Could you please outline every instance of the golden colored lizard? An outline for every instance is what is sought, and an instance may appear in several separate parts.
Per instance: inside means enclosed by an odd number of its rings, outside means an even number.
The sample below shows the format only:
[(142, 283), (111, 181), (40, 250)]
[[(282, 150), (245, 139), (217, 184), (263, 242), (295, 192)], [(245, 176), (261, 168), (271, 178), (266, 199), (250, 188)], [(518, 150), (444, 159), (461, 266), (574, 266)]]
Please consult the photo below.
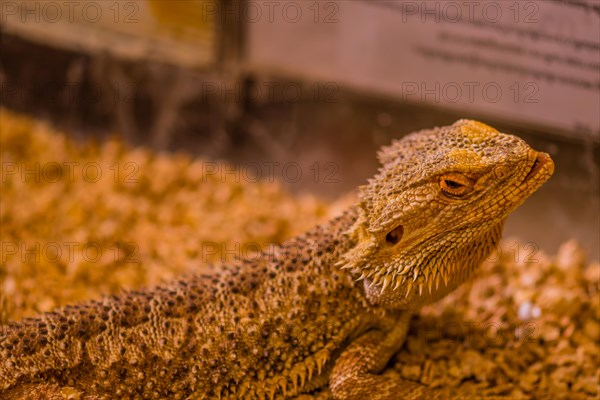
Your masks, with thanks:
[(360, 201), (333, 220), (292, 239), (255, 259), (224, 264), (210, 273), (184, 277), (161, 286), (64, 307), (56, 311), (3, 326), (0, 333), (0, 399), (281, 399), (310, 394), (327, 385), (335, 399), (369, 399), (428, 398), (444, 395), (413, 382), (394, 379), (378, 374), (404, 343), (411, 314), (424, 305), (436, 301), (467, 280), (499, 242), (505, 218), (551, 176), (555, 167), (549, 155), (532, 150), (523, 140), (472, 120), (461, 120), (452, 125), (413, 133), (383, 148), (378, 155), (382, 165), (379, 173), (360, 189)]

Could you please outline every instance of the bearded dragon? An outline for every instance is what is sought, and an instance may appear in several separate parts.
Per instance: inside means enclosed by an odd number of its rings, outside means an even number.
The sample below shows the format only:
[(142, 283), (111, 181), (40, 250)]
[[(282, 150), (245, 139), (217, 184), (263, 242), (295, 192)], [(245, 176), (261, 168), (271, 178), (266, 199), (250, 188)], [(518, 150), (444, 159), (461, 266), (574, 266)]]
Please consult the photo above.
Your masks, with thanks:
[(3, 326), (0, 336), (0, 397), (4, 399), (213, 399), (281, 399), (310, 394), (327, 385), (335, 399), (366, 399), (431, 398), (441, 394), (421, 385), (379, 374), (406, 339), (410, 316), (422, 306), (438, 300), (467, 280), (498, 243), (506, 217), (550, 177), (555, 167), (549, 155), (533, 150), (521, 139), (472, 120), (458, 120), (454, 125), (415, 132), (381, 149), (378, 155), (382, 165), (377, 175), (360, 188), (359, 202), (332, 220), (269, 250), (256, 259), (235, 261), (215, 268), (213, 272), (183, 277), (162, 286), (130, 292), (65, 307), (49, 313)]

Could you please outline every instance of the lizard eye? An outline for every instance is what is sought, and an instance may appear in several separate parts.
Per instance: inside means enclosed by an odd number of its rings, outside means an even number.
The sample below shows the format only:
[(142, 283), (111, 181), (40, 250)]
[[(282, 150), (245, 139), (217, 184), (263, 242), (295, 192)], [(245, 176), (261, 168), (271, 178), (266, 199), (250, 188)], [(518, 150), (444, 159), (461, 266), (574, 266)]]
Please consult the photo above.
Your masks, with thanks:
[(473, 188), (473, 181), (465, 176), (461, 174), (457, 173), (452, 173), (441, 176), (439, 182), (441, 190), (445, 195), (452, 197), (456, 197), (464, 195), (470, 192)]
[(391, 245), (394, 245), (398, 243), (401, 239), (403, 235), (403, 227), (401, 224), (386, 234), (386, 242)]
[(458, 182), (447, 179), (444, 180), (444, 185), (449, 189), (456, 190), (463, 186), (463, 185)]

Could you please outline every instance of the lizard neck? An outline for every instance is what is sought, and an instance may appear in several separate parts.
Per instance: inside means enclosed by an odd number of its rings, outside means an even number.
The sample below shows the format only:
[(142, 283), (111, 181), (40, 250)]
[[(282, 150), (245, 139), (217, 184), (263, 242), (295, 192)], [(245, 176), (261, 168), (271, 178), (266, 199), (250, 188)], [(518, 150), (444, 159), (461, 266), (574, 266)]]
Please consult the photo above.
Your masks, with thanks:
[[(470, 279), (489, 255), (496, 249), (500, 241), (504, 224), (504, 219), (478, 237), (462, 246), (457, 246), (451, 253), (444, 256), (435, 256), (427, 261), (429, 269), (434, 272), (419, 287), (411, 285), (407, 290), (407, 284), (403, 285), (396, 290), (390, 290), (382, 291), (380, 286), (371, 284), (369, 279), (364, 280), (364, 289), (370, 304), (392, 309), (417, 310), (423, 306), (439, 300)], [(435, 273), (442, 270), (450, 271), (447, 276), (447, 281), (433, 281)]]

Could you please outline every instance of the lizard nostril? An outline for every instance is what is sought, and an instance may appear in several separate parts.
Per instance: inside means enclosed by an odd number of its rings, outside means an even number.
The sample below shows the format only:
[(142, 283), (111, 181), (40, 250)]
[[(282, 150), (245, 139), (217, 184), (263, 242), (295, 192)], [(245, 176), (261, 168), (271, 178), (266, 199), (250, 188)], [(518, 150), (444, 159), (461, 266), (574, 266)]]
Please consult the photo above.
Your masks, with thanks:
[(399, 225), (388, 233), (386, 236), (386, 242), (389, 244), (394, 245), (398, 243), (401, 239), (403, 235), (403, 226)]

